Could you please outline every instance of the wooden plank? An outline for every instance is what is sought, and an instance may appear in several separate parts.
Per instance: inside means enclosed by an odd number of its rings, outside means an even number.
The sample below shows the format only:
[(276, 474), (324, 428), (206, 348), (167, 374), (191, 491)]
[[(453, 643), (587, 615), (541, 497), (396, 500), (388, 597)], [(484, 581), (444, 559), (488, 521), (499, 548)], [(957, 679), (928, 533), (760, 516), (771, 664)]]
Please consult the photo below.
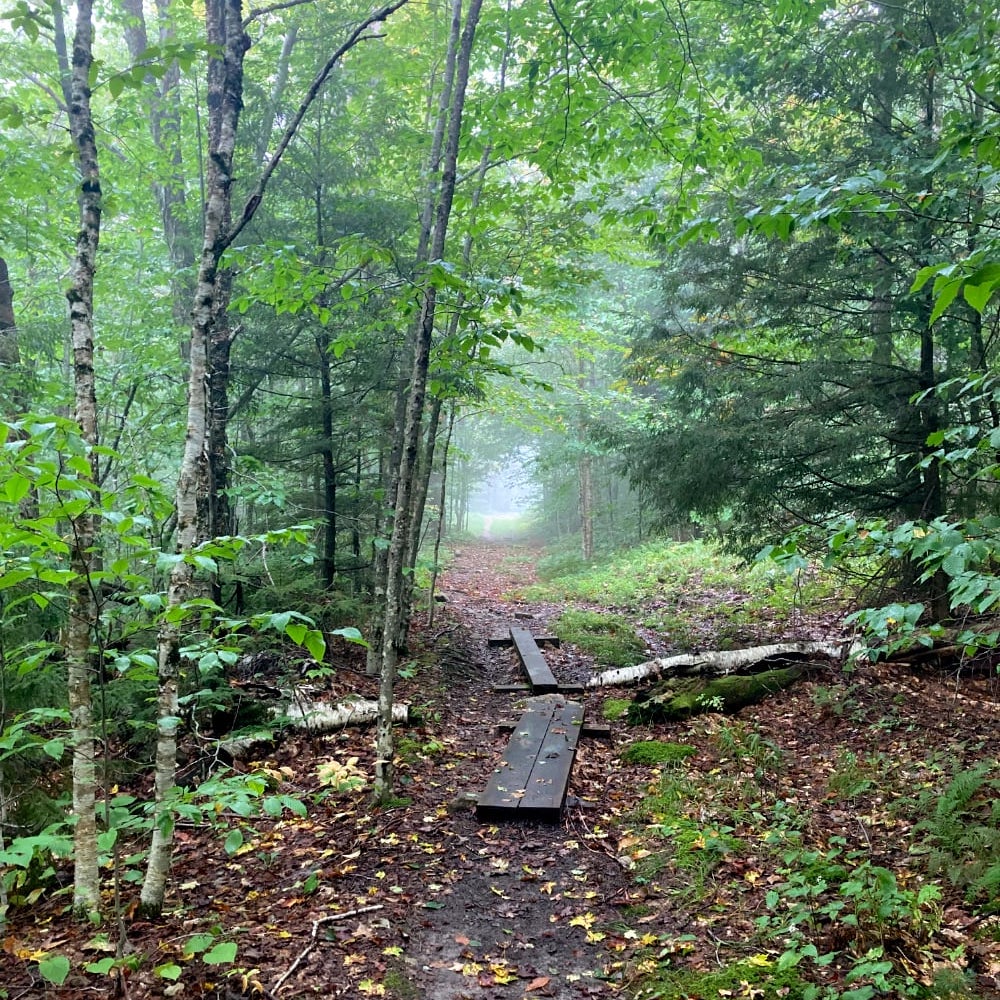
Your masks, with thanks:
[[(580, 738), (593, 738), (603, 740), (610, 740), (612, 736), (612, 728), (610, 724), (584, 722), (580, 731)], [(514, 719), (500, 720), (496, 725), (496, 730), (498, 734), (510, 733), (518, 726), (518, 720)]]
[(530, 775), (526, 790), (518, 805), (518, 819), (556, 822), (560, 819), (567, 792), (568, 785), (582, 726), (584, 710), (580, 703), (563, 702), (553, 713)]
[(558, 704), (557, 700), (539, 699), (530, 704), (523, 714), (502, 756), (477, 804), (477, 817), (482, 818), (496, 818), (509, 815), (517, 810), (520, 800), (524, 795), (539, 751), (545, 739), (549, 723)]
[(529, 630), (522, 628), (511, 628), (510, 632), (515, 648), (532, 685), (532, 689), (538, 694), (553, 693), (559, 691), (559, 686), (549, 666)]
[(478, 802), (477, 817), (481, 819), (516, 819), (555, 822), (560, 818), (578, 743), (583, 727), (584, 706), (553, 694), (532, 699), (517, 725), (500, 762)]
[[(506, 647), (514, 644), (509, 632), (506, 634), (500, 634), (492, 636), (487, 639), (488, 648)], [(561, 641), (558, 636), (550, 634), (533, 635), (533, 637), (537, 645), (551, 645), (557, 648), (560, 647)]]

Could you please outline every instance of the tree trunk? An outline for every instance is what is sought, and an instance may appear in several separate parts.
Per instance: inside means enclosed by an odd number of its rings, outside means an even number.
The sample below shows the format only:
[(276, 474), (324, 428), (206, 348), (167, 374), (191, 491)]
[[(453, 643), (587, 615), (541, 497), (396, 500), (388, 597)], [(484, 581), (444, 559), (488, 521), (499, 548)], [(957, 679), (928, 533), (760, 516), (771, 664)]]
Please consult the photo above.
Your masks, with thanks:
[(82, 438), (89, 448), (91, 502), (84, 511), (70, 519), (71, 540), (70, 565), (74, 575), (68, 589), (68, 620), (65, 645), (73, 750), (74, 880), (73, 905), (78, 914), (89, 917), (100, 912), (100, 887), (96, 835), (96, 764), (91, 682), (92, 671), (91, 634), (99, 612), (91, 578), (97, 542), (96, 485), (100, 477), (95, 449), (98, 442), (93, 333), (93, 291), (101, 223), (102, 194), (95, 135), (91, 109), (90, 72), (93, 60), (93, 12), (91, 0), (79, 0), (71, 63), (69, 124), (81, 182), (79, 192), (80, 225), (72, 266), (71, 284), (68, 293), (74, 377), (74, 407)]
[[(425, 285), (408, 392), (403, 438), (404, 444), (400, 460), (394, 522), (388, 552), (381, 650), (379, 693), (380, 716), (377, 729), (374, 795), (378, 802), (392, 797), (394, 785), (392, 722), (393, 686), (395, 682), (400, 614), (401, 585), (411, 530), (411, 502), (425, 400), (436, 306), (436, 286), (429, 282)], [(454, 197), (463, 112), (472, 51), (482, 0), (472, 0), (461, 35), (447, 133), (439, 198), (437, 203), (428, 260), (444, 260), (446, 237)]]
[[(173, 60), (159, 80), (150, 73), (144, 79), (150, 134), (154, 145), (170, 166), (169, 176), (154, 175), (151, 185), (159, 210), (164, 239), (172, 267), (170, 277), (174, 318), (179, 326), (188, 323), (187, 306), (191, 292), (189, 274), (195, 262), (192, 236), (184, 221), (186, 202), (180, 116), (180, 71), (177, 62)], [(135, 63), (142, 57), (148, 47), (148, 33), (142, 0), (119, 0), (126, 15), (125, 39), (130, 56)], [(159, 44), (169, 43), (174, 39), (169, 0), (156, 0)]]
[[(220, 47), (209, 61), (209, 151), (206, 180), (207, 195), (202, 253), (196, 283), (190, 342), (187, 431), (176, 496), (176, 553), (182, 557), (172, 567), (167, 594), (168, 607), (175, 610), (194, 595), (194, 565), (188, 558), (194, 547), (208, 536), (209, 448), (208, 428), (210, 400), (209, 371), (209, 344), (219, 312), (219, 295), (226, 286), (220, 284), (219, 261), (225, 245), (226, 225), (230, 216), (233, 150), (242, 102), (243, 60), (248, 44), (242, 29), (240, 0), (210, 0), (205, 9), (208, 44)], [(169, 811), (169, 795), (175, 783), (181, 626), (175, 616), (165, 616), (158, 633), (158, 715), (153, 838), (141, 894), (142, 910), (150, 916), (161, 913), (172, 854), (172, 818)]]
[(333, 443), (333, 419), (331, 389), (331, 375), (329, 357), (330, 337), (324, 330), (316, 339), (321, 389), (321, 426), (322, 442), (321, 453), (323, 484), (323, 554), (321, 564), (321, 585), (325, 591), (332, 588), (336, 572), (336, 540), (337, 536), (336, 485), (337, 472), (334, 460)]
[[(253, 218), (262, 201), (268, 183), (316, 96), (344, 53), (354, 46), (372, 23), (384, 20), (407, 1), (397, 0), (363, 19), (318, 71), (237, 219), (232, 225), (233, 156), (242, 105), (243, 60), (250, 43), (242, 22), (241, 0), (208, 0), (205, 13), (207, 40), (212, 49), (208, 64), (208, 146), (203, 236), (192, 310), (186, 435), (176, 494), (176, 552), (180, 557), (173, 565), (167, 591), (168, 609), (175, 611), (195, 594), (194, 565), (190, 558), (195, 546), (208, 537), (211, 525), (228, 519), (228, 508), (220, 496), (211, 501), (212, 485), (222, 491), (228, 474), (225, 458), (225, 425), (228, 414), (228, 362), (232, 339), (226, 319), (232, 277), (219, 267), (224, 251)], [(181, 625), (177, 614), (163, 617), (158, 636), (158, 714), (153, 837), (141, 894), (141, 908), (148, 916), (161, 913), (172, 854), (172, 819), (168, 804), (176, 773), (176, 742)], [(213, 453), (219, 465), (212, 467)]]
[(400, 615), (400, 628), (397, 644), (400, 649), (406, 648), (413, 607), (413, 595), (415, 587), (415, 575), (421, 541), (421, 531), (429, 492), (442, 406), (442, 398), (436, 397), (432, 403), (423, 449), (415, 473), (414, 495), (412, 500), (411, 527), (406, 556), (406, 570), (402, 583)]
[(13, 367), (20, 364), (20, 357), (16, 332), (16, 324), (13, 306), (13, 289), (10, 281), (7, 263), (4, 259), (0, 257), (0, 364), (6, 367)]
[(581, 527), (582, 555), (585, 562), (589, 562), (593, 559), (594, 551), (593, 492), (593, 475), (592, 458), (589, 454), (585, 454), (580, 457), (578, 464), (579, 484), (579, 503)]
[[(429, 255), (434, 226), (434, 211), (438, 203), (442, 152), (450, 111), (461, 26), (461, 0), (453, 0), (446, 63), (426, 170), (427, 184), (421, 215), (415, 266), (423, 267), (432, 259)], [(391, 536), (399, 508), (398, 497), (399, 478), (406, 446), (408, 385), (405, 365), (410, 358), (411, 377), (418, 350), (418, 339), (421, 319), (407, 333), (403, 357), (396, 379), (392, 441), (385, 484), (386, 529)], [(367, 657), (367, 672), (373, 676), (383, 671), (382, 643), (376, 638), (384, 632), (388, 599), (391, 542), (376, 545), (373, 560), (373, 613), (371, 627), (372, 642)], [(402, 587), (395, 585), (397, 596)]]
[(435, 592), (439, 569), (440, 551), (445, 520), (445, 508), (447, 497), (448, 460), (452, 435), (455, 421), (457, 405), (453, 403), (449, 411), (448, 421), (442, 450), (441, 475), (438, 518), (435, 535), (428, 599), (428, 627), (433, 628), (435, 614)]
[(716, 711), (728, 714), (760, 701), (779, 690), (786, 688), (803, 675), (802, 667), (790, 667), (749, 675), (731, 675), (709, 679), (688, 677), (671, 679), (663, 682), (651, 691), (637, 696), (628, 709), (629, 724), (643, 724), (684, 719), (703, 712)]

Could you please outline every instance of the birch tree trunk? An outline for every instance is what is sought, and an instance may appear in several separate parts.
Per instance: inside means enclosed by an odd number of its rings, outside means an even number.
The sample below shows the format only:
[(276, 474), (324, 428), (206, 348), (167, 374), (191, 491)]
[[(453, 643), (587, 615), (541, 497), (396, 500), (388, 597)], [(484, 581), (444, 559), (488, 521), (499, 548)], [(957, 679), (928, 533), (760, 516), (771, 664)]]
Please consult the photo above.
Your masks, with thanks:
[[(392, 721), (393, 691), (398, 656), (397, 643), (402, 613), (401, 592), (407, 549), (413, 528), (411, 503), (420, 441), (436, 307), (436, 286), (428, 281), (424, 292), (407, 396), (402, 449), (399, 467), (394, 519), (388, 554), (382, 635), (374, 794), (376, 801), (391, 799), (394, 788)], [(465, 18), (457, 55), (455, 80), (447, 127), (447, 142), (443, 158), (440, 192), (434, 215), (434, 225), (428, 260), (443, 260), (456, 182), (459, 147), (472, 50), (483, 0), (473, 0)]]
[[(461, 0), (452, 0), (449, 38), (438, 106), (426, 169), (426, 189), (422, 208), (415, 262), (416, 268), (424, 267), (430, 259), (430, 247), (434, 230), (435, 210), (439, 200), (441, 161), (450, 113), (461, 27)], [(405, 365), (410, 360), (410, 373), (417, 353), (418, 332), (423, 319), (422, 314), (417, 324), (408, 331), (398, 378), (394, 409), (393, 436), (386, 477), (386, 503), (387, 527), (391, 536), (398, 509), (398, 487), (406, 440), (408, 385)], [(371, 625), (372, 642), (367, 655), (367, 672), (373, 676), (382, 673), (384, 661), (380, 636), (384, 633), (388, 603), (390, 553), (391, 544), (376, 546), (373, 561), (373, 613)]]
[[(98, 441), (93, 338), (93, 290), (101, 223), (102, 195), (94, 126), (91, 109), (90, 72), (93, 59), (93, 12), (91, 0), (79, 0), (70, 69), (69, 127), (80, 176), (79, 201), (80, 223), (71, 270), (71, 284), (67, 291), (74, 372), (74, 414), (89, 450), (91, 489), (96, 491), (98, 472), (95, 448)], [(70, 567), (74, 575), (68, 589), (68, 619), (65, 644), (73, 752), (72, 769), (74, 829), (74, 911), (88, 917), (100, 912), (100, 886), (96, 837), (96, 762), (91, 687), (91, 633), (99, 611), (91, 579), (97, 535), (94, 495), (85, 511), (70, 519), (71, 535)]]
[[(218, 46), (218, 53), (210, 57), (208, 70), (209, 148), (206, 170), (206, 200), (201, 258), (196, 280), (190, 342), (186, 438), (176, 491), (176, 553), (181, 557), (172, 565), (167, 594), (168, 609), (177, 609), (193, 596), (195, 590), (194, 563), (188, 558), (195, 547), (207, 537), (209, 482), (209, 343), (219, 310), (219, 265), (226, 240), (231, 208), (232, 161), (242, 100), (243, 59), (249, 43), (243, 31), (240, 0), (210, 0), (206, 6), (206, 32), (209, 45)], [(157, 745), (154, 781), (155, 797), (153, 834), (141, 897), (142, 912), (157, 916), (162, 909), (172, 853), (172, 821), (168, 798), (175, 784), (181, 625), (176, 616), (167, 614), (158, 632), (158, 700)]]
[[(226, 427), (218, 428), (228, 409), (228, 360), (232, 339), (226, 320), (232, 277), (221, 265), (225, 250), (253, 218), (262, 201), (268, 183), (317, 95), (342, 56), (356, 44), (371, 24), (383, 21), (408, 0), (397, 0), (365, 17), (348, 35), (314, 77), (236, 221), (232, 221), (233, 159), (242, 103), (244, 57), (249, 46), (240, 0), (208, 0), (205, 11), (207, 40), (212, 49), (208, 65), (208, 154), (206, 162), (204, 228), (192, 310), (186, 435), (176, 494), (176, 555), (167, 590), (168, 611), (176, 611), (197, 592), (192, 554), (209, 535), (213, 506), (210, 498), (213, 485), (219, 486), (218, 468), (213, 481), (211, 455), (224, 448)], [(143, 913), (157, 916), (162, 910), (172, 854), (172, 822), (169, 799), (176, 777), (178, 686), (182, 616), (167, 613), (158, 632), (158, 713), (153, 836), (140, 899)], [(214, 506), (216, 518), (222, 508)]]

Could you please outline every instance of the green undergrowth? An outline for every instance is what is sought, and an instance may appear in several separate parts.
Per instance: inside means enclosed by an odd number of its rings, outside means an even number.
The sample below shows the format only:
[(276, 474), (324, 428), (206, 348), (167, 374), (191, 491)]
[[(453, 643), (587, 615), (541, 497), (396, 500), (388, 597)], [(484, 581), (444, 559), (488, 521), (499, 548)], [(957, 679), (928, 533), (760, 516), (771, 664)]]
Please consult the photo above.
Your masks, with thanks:
[(762, 617), (774, 622), (781, 622), (800, 610), (834, 595), (834, 581), (812, 570), (788, 574), (772, 562), (750, 565), (706, 541), (677, 542), (660, 539), (626, 551), (604, 555), (599, 562), (586, 566), (576, 553), (556, 551), (543, 557), (536, 566), (540, 583), (518, 591), (525, 600), (582, 601), (642, 614), (642, 624), (669, 637), (672, 646), (680, 650), (700, 644), (699, 631), (709, 620), (716, 648), (735, 646), (758, 626)]
[(607, 698), (602, 704), (601, 713), (604, 720), (611, 722), (621, 719), (627, 712), (631, 703), (630, 699), (614, 698)]
[(629, 621), (623, 615), (575, 609), (568, 609), (552, 622), (552, 628), (561, 641), (570, 643), (593, 656), (599, 664), (615, 667), (627, 667), (641, 662), (645, 658), (646, 646)]
[[(692, 934), (684, 953), (662, 951), (642, 966), (632, 995), (642, 998), (789, 997), (798, 1000), (869, 1000), (887, 996), (920, 1000), (981, 1000), (968, 957), (977, 937), (989, 951), (1000, 936), (1000, 765), (993, 759), (969, 766), (959, 753), (943, 754), (934, 748), (901, 762), (877, 750), (863, 754), (845, 747), (816, 747), (814, 766), (803, 768), (798, 737), (791, 752), (774, 730), (744, 720), (691, 721), (680, 731), (700, 748), (696, 759), (683, 745), (654, 740), (635, 742), (620, 753), (623, 760), (656, 766), (628, 825), (629, 866), (636, 889), (655, 902), (643, 920), (682, 911)], [(948, 909), (958, 897), (972, 917), (966, 942), (955, 935)], [(814, 800), (830, 804), (817, 812), (814, 801), (799, 794), (804, 773), (817, 782)], [(876, 838), (875, 821), (892, 831)], [(826, 811), (838, 819), (831, 827)]]
[(708, 972), (664, 967), (648, 980), (643, 990), (637, 994), (638, 1000), (701, 1000), (705, 998), (752, 997), (756, 1000), (801, 1000), (808, 986), (795, 969), (775, 970), (765, 956), (755, 957), (746, 961), (738, 962)]

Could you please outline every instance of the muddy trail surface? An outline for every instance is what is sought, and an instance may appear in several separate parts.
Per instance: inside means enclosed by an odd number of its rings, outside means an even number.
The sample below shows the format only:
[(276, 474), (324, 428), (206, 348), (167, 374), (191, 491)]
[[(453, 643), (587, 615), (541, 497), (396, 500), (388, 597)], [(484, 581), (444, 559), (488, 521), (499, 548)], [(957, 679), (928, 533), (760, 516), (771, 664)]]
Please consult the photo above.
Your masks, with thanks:
[[(422, 996), (435, 1000), (511, 995), (514, 982), (525, 993), (564, 1000), (608, 993), (605, 970), (609, 953), (608, 936), (599, 929), (613, 923), (630, 900), (623, 868), (614, 855), (605, 790), (611, 758), (609, 745), (583, 738), (570, 785), (570, 803), (561, 824), (521, 823), (488, 826), (478, 822), (471, 807), (449, 820), (454, 838), (463, 849), (462, 864), (452, 872), (442, 903), (414, 922), (407, 958)], [(467, 754), (462, 765), (465, 786), (454, 785), (459, 800), (484, 788), (508, 738), (494, 727), (499, 720), (517, 718), (518, 694), (495, 692), (492, 687), (521, 680), (516, 654), (508, 648), (488, 648), (487, 639), (516, 624), (542, 634), (551, 610), (504, 599), (503, 594), (529, 583), (532, 552), (486, 542), (460, 549), (441, 586), (452, 631), (443, 667), (449, 688), (453, 734)], [(591, 673), (591, 664), (578, 654), (546, 646), (546, 658), (560, 683), (582, 683)], [(597, 717), (597, 704), (587, 706), (590, 718)]]

